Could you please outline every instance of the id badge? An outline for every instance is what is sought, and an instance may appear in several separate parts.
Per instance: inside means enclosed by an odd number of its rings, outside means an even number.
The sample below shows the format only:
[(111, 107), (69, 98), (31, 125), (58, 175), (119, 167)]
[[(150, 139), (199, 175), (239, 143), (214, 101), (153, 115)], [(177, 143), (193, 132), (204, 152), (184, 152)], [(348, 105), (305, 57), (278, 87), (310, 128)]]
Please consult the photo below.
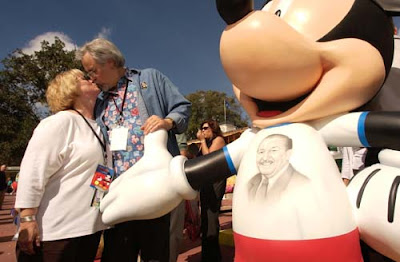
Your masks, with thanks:
[(100, 207), (100, 203), (105, 194), (105, 192), (100, 190), (95, 189), (94, 192), (94, 193), (91, 204), (92, 207), (98, 208)]
[(102, 165), (98, 165), (98, 166), (92, 179), (91, 184), (90, 186), (104, 192), (108, 191), (114, 175), (114, 171), (112, 169)]
[(129, 128), (119, 126), (111, 130), (110, 137), (111, 142), (110, 149), (112, 151), (116, 151), (125, 150), (127, 149), (128, 129)]
[(98, 208), (100, 205), (100, 203), (105, 194), (108, 190), (112, 181), (114, 174), (114, 173), (113, 169), (107, 167), (99, 164), (92, 179), (90, 186), (94, 188), (94, 194), (92, 199), (91, 206)]

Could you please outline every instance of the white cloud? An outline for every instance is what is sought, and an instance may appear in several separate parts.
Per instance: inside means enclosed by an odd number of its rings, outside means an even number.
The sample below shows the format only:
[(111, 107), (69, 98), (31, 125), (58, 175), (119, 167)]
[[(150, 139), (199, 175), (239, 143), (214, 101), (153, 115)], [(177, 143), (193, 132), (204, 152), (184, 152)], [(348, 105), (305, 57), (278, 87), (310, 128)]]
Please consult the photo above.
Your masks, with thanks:
[(46, 103), (36, 102), (33, 109), (38, 117), (39, 116), (40, 119), (44, 119), (46, 117), (50, 115), (50, 111), (48, 105)]
[(111, 34), (111, 29), (106, 27), (102, 27), (100, 32), (99, 32), (95, 38), (103, 38), (108, 39)]
[(50, 44), (54, 43), (55, 38), (56, 36), (62, 41), (65, 43), (65, 50), (70, 51), (77, 49), (77, 47), (75, 43), (73, 43), (73, 42), (69, 36), (61, 32), (47, 32), (42, 34), (35, 37), (34, 39), (30, 40), (28, 44), (23, 48), (22, 49), (23, 52), (27, 54), (33, 54), (34, 51), (39, 51), (41, 48), (41, 42), (45, 40), (49, 42)]

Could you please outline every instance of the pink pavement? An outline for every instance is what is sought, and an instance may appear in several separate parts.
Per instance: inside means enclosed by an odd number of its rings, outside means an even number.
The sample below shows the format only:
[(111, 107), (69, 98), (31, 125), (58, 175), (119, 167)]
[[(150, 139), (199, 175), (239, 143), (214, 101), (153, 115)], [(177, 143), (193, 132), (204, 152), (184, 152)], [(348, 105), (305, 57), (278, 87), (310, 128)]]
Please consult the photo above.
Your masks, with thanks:
[[(191, 241), (188, 237), (184, 236), (184, 238), (180, 254), (178, 258), (177, 262), (201, 262), (201, 240), (199, 239), (195, 241)], [(230, 262), (234, 261), (234, 253), (235, 249), (231, 246), (220, 244), (221, 251), (222, 257), (222, 262)], [(220, 214), (219, 218), (221, 230), (229, 229), (232, 228), (232, 216), (231, 212), (225, 212)], [(224, 206), (224, 201), (222, 205)]]
[(15, 200), (15, 195), (10, 195), (6, 192), (3, 205), (0, 211), (0, 261), (5, 262), (16, 262), (15, 251), (15, 247), (16, 241), (11, 240), (16, 232), (16, 227), (13, 223), (13, 218), (11, 215), (11, 209), (13, 208)]
[[(11, 215), (11, 209), (13, 208), (15, 201), (15, 195), (6, 194), (3, 206), (0, 212), (0, 262), (16, 262), (15, 249), (16, 241), (13, 241), (12, 238), (16, 232), (16, 227), (13, 223), (13, 219)], [(184, 236), (180, 255), (179, 256), (177, 262), (201, 262), (201, 240), (191, 241), (188, 237)], [(231, 206), (231, 199), (227, 200), (223, 200), (222, 206), (224, 207), (221, 209), (226, 211), (220, 214), (220, 220), (221, 230), (229, 229), (232, 228), (232, 216), (229, 209)], [(221, 249), (223, 262), (230, 262), (234, 260), (234, 247), (230, 246), (221, 245)], [(95, 262), (99, 262), (101, 260), (95, 260)]]

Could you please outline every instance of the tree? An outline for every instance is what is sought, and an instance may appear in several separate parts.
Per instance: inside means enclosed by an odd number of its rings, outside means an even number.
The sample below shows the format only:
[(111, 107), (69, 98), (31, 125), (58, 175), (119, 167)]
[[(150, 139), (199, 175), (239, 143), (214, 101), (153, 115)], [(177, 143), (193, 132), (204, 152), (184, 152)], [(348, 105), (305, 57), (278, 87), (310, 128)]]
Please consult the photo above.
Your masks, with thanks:
[(41, 42), (41, 50), (35, 51), (33, 55), (26, 54), (20, 49), (16, 50), (6, 58), (2, 60), (5, 70), (3, 71), (4, 77), (8, 80), (10, 85), (26, 90), (29, 98), (29, 102), (33, 105), (38, 102), (45, 103), (45, 92), (49, 81), (55, 77), (59, 73), (74, 68), (81, 68), (79, 61), (75, 60), (75, 51), (64, 51), (65, 45), (58, 37), (55, 37), (53, 45), (46, 41)]
[(13, 90), (8, 86), (0, 83), (0, 118), (2, 123), (0, 130), (0, 153), (0, 163), (5, 163), (9, 165), (18, 165), (25, 150), (26, 145), (32, 133), (32, 129), (36, 126), (39, 120), (37, 116), (34, 114), (33, 109), (26, 100), (26, 94), (20, 90)]
[[(243, 127), (247, 126), (247, 119), (242, 119), (241, 115), (242, 111), (241, 107), (238, 103), (236, 99), (232, 97), (228, 97), (225, 93), (216, 91), (198, 91), (188, 95), (186, 97), (192, 104), (192, 113), (189, 124), (188, 130), (186, 133), (189, 139), (195, 139), (199, 126), (203, 121), (211, 119), (218, 121), (219, 124), (225, 124), (225, 114), (226, 116), (226, 122), (234, 125), (238, 127)], [(226, 114), (224, 111), (224, 102), (226, 102)]]
[(3, 65), (4, 69), (0, 71), (0, 115), (2, 124), (0, 130), (0, 163), (5, 163), (9, 165), (19, 165), (33, 130), (41, 118), (48, 115), (43, 115), (43, 111), (37, 110), (46, 105), (45, 98), (45, 92), (49, 81), (59, 73), (72, 68), (81, 68), (80, 62), (76, 61), (74, 51), (64, 51), (65, 45), (59, 38), (55, 37), (53, 45), (46, 41), (41, 42), (41, 49), (35, 52), (31, 55), (25, 54), (22, 50), (18, 49), (1, 61)]

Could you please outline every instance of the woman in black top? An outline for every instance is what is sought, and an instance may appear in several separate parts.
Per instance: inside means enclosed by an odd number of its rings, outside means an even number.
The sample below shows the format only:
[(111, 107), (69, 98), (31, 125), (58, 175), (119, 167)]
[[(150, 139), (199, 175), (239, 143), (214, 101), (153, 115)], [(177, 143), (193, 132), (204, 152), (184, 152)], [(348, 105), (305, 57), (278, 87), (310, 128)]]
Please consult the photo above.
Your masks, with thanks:
[[(225, 192), (226, 185), (226, 181), (225, 179), (212, 184), (203, 186), (200, 190), (201, 214), (202, 249), (202, 261), (212, 262), (217, 261), (221, 261), (221, 254), (219, 244), (219, 213), (223, 196)], [(225, 146), (225, 142), (221, 130), (217, 121), (209, 120), (210, 121), (205, 121), (200, 125), (200, 129), (197, 134), (197, 138), (202, 142), (197, 156), (205, 155), (220, 149)]]

